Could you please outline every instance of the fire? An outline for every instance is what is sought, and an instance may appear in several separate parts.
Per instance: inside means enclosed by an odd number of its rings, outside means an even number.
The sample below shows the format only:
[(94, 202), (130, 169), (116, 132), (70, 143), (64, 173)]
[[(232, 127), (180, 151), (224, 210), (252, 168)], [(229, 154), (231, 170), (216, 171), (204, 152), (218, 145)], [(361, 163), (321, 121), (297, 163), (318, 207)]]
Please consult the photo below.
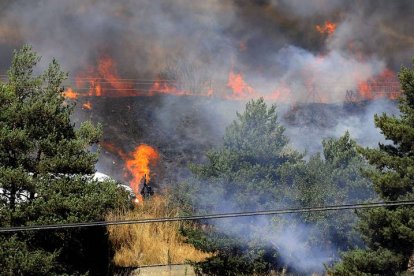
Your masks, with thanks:
[(88, 101), (82, 105), (83, 110), (84, 109), (91, 110), (92, 109), (92, 105), (90, 101)]
[(325, 21), (324, 25), (316, 25), (315, 28), (319, 33), (324, 34), (330, 35), (334, 33), (336, 29), (336, 24), (332, 22), (328, 21)]
[(78, 95), (75, 91), (74, 92), (72, 88), (70, 88), (66, 89), (63, 93), (63, 96), (68, 99), (77, 99), (78, 97)]
[(168, 94), (181, 96), (182, 95), (190, 95), (192, 94), (188, 91), (177, 89), (176, 85), (168, 81), (164, 80), (155, 80), (153, 84), (149, 90), (149, 95), (152, 96), (156, 94)]
[[(190, 96), (213, 97), (235, 100), (244, 100), (256, 97), (263, 97), (267, 99), (289, 103), (299, 100), (306, 101), (328, 102), (331, 100), (323, 88), (324, 84), (319, 82), (319, 76), (325, 71), (319, 72), (323, 66), (324, 55), (316, 58), (316, 64), (311, 64), (307, 66), (304, 74), (298, 78), (303, 82), (304, 90), (297, 92), (291, 85), (279, 81), (272, 91), (258, 91), (270, 88), (272, 84), (266, 84), (265, 88), (261, 87), (254, 87), (247, 82), (243, 73), (231, 67), (227, 76), (215, 82), (211, 80), (200, 84), (197, 92), (190, 84), (190, 88), (182, 88), (187, 86), (179, 81), (163, 79), (159, 77), (154, 80), (121, 79), (119, 75), (116, 64), (112, 58), (106, 56), (99, 59), (97, 65), (81, 72), (76, 76), (75, 81), (76, 89), (69, 88), (62, 94), (65, 98), (74, 100), (84, 97), (121, 97), (152, 96), (162, 94), (178, 96)], [(394, 99), (399, 96), (398, 80), (393, 72), (386, 70), (377, 76), (367, 80), (356, 77), (357, 87), (344, 87), (344, 95), (348, 89), (357, 89), (360, 97), (368, 100), (383, 97)], [(316, 26), (317, 30), (323, 33), (331, 34), (335, 31), (336, 25), (328, 21), (322, 26)], [(82, 109), (92, 110), (92, 105), (89, 101), (82, 104)], [(228, 92), (224, 87), (228, 87), (232, 93)]]
[(13, 24), (15, 26), (12, 28), (9, 27), (7, 23), (5, 24), (0, 25), (0, 43), (11, 44), (16, 43), (20, 43), (20, 42), (22, 38), (20, 34), (22, 33), (18, 30), (15, 29), (18, 28), (19, 24), (18, 25), (17, 22)]
[(388, 69), (386, 69), (378, 75), (367, 80), (360, 81), (358, 85), (358, 90), (359, 94), (363, 99), (370, 100), (374, 99), (383, 98), (395, 99), (399, 97), (401, 92), (396, 74)]
[(75, 78), (76, 90), (79, 92), (75, 92), (72, 88), (68, 88), (64, 93), (64, 97), (71, 99), (76, 99), (81, 96), (94, 96), (98, 97), (103, 96), (111, 97), (128, 96), (136, 96), (137, 94), (131, 82), (132, 81), (121, 79), (118, 75), (116, 64), (110, 57), (105, 56), (99, 59), (96, 67), (90, 67), (86, 70), (78, 74)]
[(130, 182), (130, 186), (138, 197), (139, 193), (139, 189), (140, 183), (145, 175), (148, 184), (151, 177), (151, 167), (157, 163), (159, 159), (159, 155), (157, 151), (152, 147), (145, 144), (141, 144), (131, 153), (129, 155), (127, 160), (125, 160), (125, 165), (132, 178)]
[(269, 98), (271, 100), (276, 100), (280, 102), (288, 103), (290, 100), (292, 96), (292, 94), (289, 87), (283, 82), (272, 92), (272, 93)]
[(110, 57), (104, 56), (99, 60), (96, 68), (90, 68), (85, 72), (79, 74), (76, 78), (76, 83), (77, 87), (85, 89), (85, 84), (88, 84), (89, 89), (86, 93), (87, 96), (135, 96), (133, 87), (130, 82), (120, 79), (117, 72), (117, 68), (114, 61)]
[(246, 96), (250, 96), (254, 94), (256, 94), (253, 88), (247, 84), (243, 78), (242, 74), (238, 73), (234, 73), (232, 69), (229, 73), (228, 79), (227, 86), (232, 89), (233, 93), (232, 97), (238, 98), (242, 98)]
[(110, 152), (114, 153), (121, 157), (125, 164), (125, 171), (126, 169), (125, 178), (131, 178), (129, 183), (139, 201), (142, 202), (142, 198), (140, 194), (140, 185), (142, 180), (146, 175), (146, 181), (148, 185), (151, 178), (151, 168), (157, 165), (159, 158), (159, 153), (152, 147), (146, 144), (142, 144), (136, 147), (134, 151), (129, 153), (126, 153), (121, 149), (117, 147), (113, 144), (108, 142), (101, 142), (101, 146)]

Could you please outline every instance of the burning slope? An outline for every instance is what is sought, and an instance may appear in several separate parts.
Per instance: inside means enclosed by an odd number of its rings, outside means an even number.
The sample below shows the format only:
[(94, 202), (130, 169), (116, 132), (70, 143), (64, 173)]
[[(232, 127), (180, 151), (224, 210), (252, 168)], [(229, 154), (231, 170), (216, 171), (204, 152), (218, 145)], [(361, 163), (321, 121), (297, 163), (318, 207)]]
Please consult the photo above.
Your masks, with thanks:
[(178, 89), (176, 84), (166, 80), (156, 79), (158, 80), (155, 80), (149, 91), (148, 95), (151, 96), (158, 94), (167, 94), (179, 96), (188, 95), (189, 95), (193, 94), (189, 91)]
[[(346, 68), (352, 65), (345, 59), (328, 53), (323, 55), (314, 56), (310, 58), (300, 66), (295, 74), (280, 79), (270, 80), (262, 84), (258, 87), (254, 87), (247, 82), (243, 73), (235, 70), (232, 65), (226, 78), (207, 81), (210, 85), (200, 84), (194, 88), (189, 88), (178, 80), (167, 80), (158, 77), (154, 80), (144, 80), (120, 78), (115, 61), (106, 55), (99, 59), (95, 68), (91, 66), (78, 74), (75, 78), (75, 88), (69, 87), (62, 95), (68, 99), (83, 101), (81, 106), (86, 110), (92, 110), (93, 100), (81, 98), (102, 97), (128, 97), (166, 95), (214, 97), (233, 100), (245, 100), (260, 97), (274, 101), (287, 103), (306, 102), (320, 102), (327, 103), (345, 100), (346, 91), (357, 89), (356, 93), (361, 99), (366, 100), (381, 98), (395, 99), (399, 94), (398, 80), (393, 72), (387, 69), (377, 76), (368, 75), (367, 72), (371, 72), (375, 69), (365, 65), (367, 61), (361, 60), (360, 67), (354, 69), (353, 74), (348, 74), (346, 83), (340, 83), (330, 82), (328, 78), (337, 79), (338, 75), (329, 71), (333, 60), (341, 64), (340, 68)], [(318, 27), (321, 32), (331, 34), (334, 30), (333, 23), (327, 22), (324, 28)], [(288, 51), (288, 56), (295, 59)], [(331, 93), (335, 89), (335, 95)], [(272, 84), (273, 80), (277, 84)]]
[(75, 78), (76, 92), (70, 87), (65, 93), (71, 95), (73, 100), (73, 95), (80, 96), (106, 96), (110, 97), (129, 96), (136, 96), (135, 92), (132, 85), (132, 82), (128, 80), (122, 79), (118, 76), (117, 69), (114, 61), (109, 56), (105, 56), (98, 60), (98, 63), (96, 67), (90, 67), (85, 71), (78, 74)]

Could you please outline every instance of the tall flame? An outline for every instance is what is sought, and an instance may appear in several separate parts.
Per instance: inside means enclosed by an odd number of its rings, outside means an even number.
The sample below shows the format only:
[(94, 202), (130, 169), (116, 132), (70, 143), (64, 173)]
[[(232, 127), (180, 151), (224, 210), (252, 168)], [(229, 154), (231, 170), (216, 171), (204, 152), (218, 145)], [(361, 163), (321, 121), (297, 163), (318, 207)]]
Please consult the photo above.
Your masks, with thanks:
[(101, 142), (101, 146), (110, 152), (118, 155), (124, 161), (126, 170), (125, 177), (131, 179), (129, 182), (130, 186), (133, 190), (139, 202), (142, 202), (142, 198), (140, 194), (140, 185), (145, 175), (145, 177), (148, 185), (152, 175), (151, 170), (155, 166), (156, 166), (159, 160), (159, 153), (152, 147), (146, 144), (142, 144), (136, 147), (134, 151), (129, 153), (125, 153), (124, 151), (113, 144), (108, 142)]
[(159, 155), (157, 151), (152, 147), (145, 144), (141, 144), (129, 155), (129, 159), (125, 160), (125, 165), (132, 178), (130, 182), (130, 186), (138, 197), (139, 193), (139, 188), (141, 180), (145, 177), (148, 184), (151, 177), (151, 166), (153, 166), (157, 163), (159, 159)]

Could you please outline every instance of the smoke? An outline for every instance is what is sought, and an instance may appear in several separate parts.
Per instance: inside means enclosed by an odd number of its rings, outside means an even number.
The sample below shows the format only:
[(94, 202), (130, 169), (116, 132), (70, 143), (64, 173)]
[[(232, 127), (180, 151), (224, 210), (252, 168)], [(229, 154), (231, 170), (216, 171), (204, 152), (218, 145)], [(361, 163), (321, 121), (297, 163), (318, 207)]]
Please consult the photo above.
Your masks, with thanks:
[[(200, 96), (208, 89), (214, 90), (215, 97), (162, 97), (151, 99), (92, 99), (93, 113), (86, 113), (78, 109), (74, 120), (89, 118), (102, 122), (105, 128), (105, 137), (127, 152), (140, 143), (152, 144), (160, 150), (166, 171), (165, 179), (174, 174), (189, 175), (184, 168), (189, 161), (198, 161), (207, 149), (219, 144), (226, 127), (247, 99), (262, 96), (269, 102), (278, 102), (281, 120), (294, 147), (312, 154), (321, 150), (321, 139), (328, 137), (340, 137), (347, 129), (362, 146), (374, 146), (383, 138), (374, 127), (373, 114), (384, 112), (397, 114), (396, 106), (390, 101), (376, 101), (360, 106), (343, 105), (347, 90), (358, 91), (360, 83), (377, 76), (386, 69), (397, 71), (401, 65), (410, 61), (414, 44), (412, 17), (414, 2), (409, 0), (399, 1), (258, 0), (254, 1), (233, 0), (117, 1), (74, 0), (68, 1), (40, 0), (36, 1), (10, 0), (0, 2), (0, 74), (4, 74), (10, 63), (12, 49), (29, 42), (43, 58), (40, 70), (55, 56), (71, 77), (66, 86), (75, 86), (73, 77), (95, 65), (102, 56), (109, 56), (116, 62), (119, 76), (139, 81), (152, 81), (159, 78), (171, 79), (179, 83), (179, 88)], [(302, 248), (303, 240), (311, 226), (304, 226), (297, 229), (263, 234), (272, 244), (291, 255), (292, 265), (303, 271), (312, 271), (331, 256), (322, 252), (310, 252)], [(122, 179), (122, 168), (115, 156), (110, 154), (103, 156), (98, 166)], [(255, 92), (250, 94), (244, 89), (237, 99), (229, 85), (229, 71), (239, 78)], [(327, 20), (337, 25), (332, 34), (319, 33), (314, 26), (323, 25)], [(222, 204), (218, 211), (228, 210), (230, 203)], [(133, 87), (137, 89), (149, 89), (141, 83)], [(298, 104), (298, 109), (284, 104)], [(298, 255), (299, 251), (309, 255)], [(313, 104), (321, 102), (330, 104)]]
[[(396, 70), (410, 58), (413, 41), (411, 26), (403, 23), (410, 19), (410, 12), (414, 4), (410, 1), (395, 3), (384, 1), (326, 1), (322, 0), (304, 1), (220, 1), (216, 0), (200, 1), (181, 0), (172, 2), (156, 1), (79, 1), (60, 1), (41, 0), (37, 1), (6, 1), (1, 12), (0, 27), (0, 46), (10, 50), (10, 45), (17, 47), (23, 43), (30, 43), (47, 61), (55, 56), (73, 76), (80, 70), (94, 64), (101, 55), (108, 55), (117, 61), (120, 73), (124, 78), (151, 79), (166, 71), (180, 80), (183, 86), (198, 90), (208, 79), (216, 85), (218, 90), (225, 90), (229, 71), (233, 69), (242, 73), (246, 80), (255, 90), (264, 95), (272, 94), (281, 84), (287, 85), (293, 94), (289, 101), (302, 101), (307, 98), (310, 89), (305, 83), (316, 82), (315, 87), (323, 100), (340, 101), (344, 98), (339, 90), (355, 89), (357, 82), (376, 75), (385, 67)], [(327, 20), (334, 22), (338, 27), (332, 35), (324, 35), (317, 32), (315, 26)], [(0, 61), (0, 71), (7, 68), (8, 58)], [(199, 79), (199, 86), (188, 84)], [(192, 73), (190, 79), (186, 73), (189, 69)], [(333, 97), (330, 90), (336, 90)]]
[(286, 133), (293, 147), (299, 150), (306, 151), (309, 156), (321, 151), (322, 147), (321, 140), (332, 137), (337, 138), (343, 135), (347, 130), (352, 138), (356, 140), (358, 144), (369, 147), (376, 147), (379, 142), (385, 143), (384, 137), (374, 123), (374, 115), (384, 113), (398, 115), (399, 113), (398, 109), (394, 102), (383, 100), (377, 100), (370, 102), (362, 103), (358, 106), (348, 104), (328, 105), (311, 105), (303, 106), (293, 112), (285, 109), (281, 109), (281, 120), (283, 125), (287, 126)]
[[(208, 223), (213, 224), (216, 230), (240, 242), (241, 247), (257, 246), (259, 251), (263, 250), (263, 246), (271, 250), (273, 254), (277, 254), (279, 260), (278, 264), (289, 268), (290, 272), (307, 273), (324, 272), (324, 265), (330, 265), (339, 258), (337, 247), (342, 246), (339, 241), (330, 241), (329, 236), (333, 235), (328, 230), (323, 231), (320, 225), (304, 221), (303, 217), (292, 215), (256, 217), (234, 218), (222, 220), (212, 220)], [(183, 192), (187, 189), (196, 189), (198, 196), (194, 205), (199, 212), (211, 213), (240, 212), (244, 211), (239, 205), (243, 194), (238, 191), (231, 193), (228, 188), (230, 184), (220, 179), (207, 182), (193, 183), (191, 187), (181, 187)], [(249, 211), (269, 209), (276, 209), (293, 208), (290, 204), (283, 199), (276, 201), (269, 193), (268, 198), (261, 202), (256, 202), (255, 206), (248, 209)], [(252, 191), (245, 196), (253, 198), (257, 195)], [(250, 258), (254, 260), (256, 256), (250, 256), (256, 250), (248, 250)], [(351, 211), (347, 214), (350, 218), (355, 215)], [(238, 189), (236, 184), (233, 189)], [(260, 189), (259, 183), (256, 189)], [(335, 221), (335, 219), (327, 218)]]
[(350, 6), (350, 3), (344, 3), (343, 1), (337, 0), (332, 1), (326, 0), (312, 0), (308, 1), (294, 0), (271, 0), (270, 2), (274, 7), (290, 12), (295, 15), (301, 17), (311, 17), (317, 15), (321, 16), (326, 15), (324, 16), (329, 16), (347, 8)]

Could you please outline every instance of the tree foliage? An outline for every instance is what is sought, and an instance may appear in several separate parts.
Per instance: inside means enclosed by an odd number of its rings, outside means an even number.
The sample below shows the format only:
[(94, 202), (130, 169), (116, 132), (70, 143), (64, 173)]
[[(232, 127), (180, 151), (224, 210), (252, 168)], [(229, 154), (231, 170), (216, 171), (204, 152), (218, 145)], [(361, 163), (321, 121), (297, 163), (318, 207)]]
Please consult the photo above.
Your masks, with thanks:
[[(402, 67), (399, 77), (403, 93), (399, 103), (400, 114), (398, 117), (385, 114), (375, 116), (375, 124), (390, 143), (380, 144), (378, 149), (366, 148), (360, 149), (365, 158), (376, 168), (366, 172), (367, 176), (371, 179), (379, 198), (384, 201), (401, 200), (414, 200), (414, 69)], [(408, 262), (414, 251), (414, 209), (410, 206), (376, 208), (359, 213), (360, 220), (359, 229), (366, 244), (366, 248), (349, 252), (344, 255), (343, 262), (337, 265), (335, 274), (342, 275), (361, 274), (365, 275), (376, 274), (397, 274), (407, 270)]]
[[(66, 102), (62, 94), (62, 83), (66, 77), (56, 60), (52, 61), (46, 71), (39, 75), (34, 75), (35, 67), (40, 59), (30, 46), (24, 46), (21, 50), (15, 51), (11, 67), (8, 73), (8, 81), (0, 85), (0, 227), (93, 221), (102, 220), (107, 211), (114, 208), (123, 208), (129, 205), (126, 193), (119, 189), (115, 182), (109, 181), (101, 183), (93, 180), (94, 167), (97, 160), (98, 154), (89, 150), (98, 141), (102, 130), (88, 122), (83, 123), (77, 128), (69, 121), (74, 106)], [(0, 237), (0, 259), (1, 273), (6, 275), (67, 273), (74, 274), (87, 272), (104, 274), (108, 267), (110, 248), (107, 241), (105, 228), (22, 232), (8, 235), (4, 234)]]
[[(324, 158), (319, 154), (311, 157), (306, 161), (303, 155), (289, 146), (289, 141), (284, 132), (284, 127), (279, 123), (275, 106), (268, 107), (262, 98), (248, 102), (245, 111), (241, 114), (237, 113), (237, 118), (226, 130), (222, 146), (207, 153), (208, 163), (192, 166), (195, 177), (174, 190), (173, 196), (181, 206), (187, 206), (190, 213), (234, 211), (243, 211), (316, 206), (346, 203), (368, 199), (372, 195), (368, 181), (360, 175), (360, 168), (366, 166), (365, 160), (356, 152), (356, 143), (350, 137), (349, 133), (338, 139), (328, 139), (323, 142)], [(298, 254), (286, 252), (290, 248), (281, 248), (278, 243), (272, 240), (276, 233), (285, 233), (306, 228), (307, 238), (296, 243), (305, 243), (302, 248), (322, 247), (336, 253), (338, 249), (346, 249), (358, 243), (358, 236), (351, 233), (356, 216), (351, 212), (334, 212), (330, 213), (318, 213), (294, 216), (278, 216), (265, 223), (259, 218), (229, 219), (221, 221), (206, 231), (184, 231), (190, 242), (202, 249), (217, 254), (204, 262), (196, 265), (202, 272), (218, 275), (227, 275), (261, 273), (267, 273), (271, 270), (279, 270), (286, 266), (294, 267), (295, 258), (285, 256)]]

